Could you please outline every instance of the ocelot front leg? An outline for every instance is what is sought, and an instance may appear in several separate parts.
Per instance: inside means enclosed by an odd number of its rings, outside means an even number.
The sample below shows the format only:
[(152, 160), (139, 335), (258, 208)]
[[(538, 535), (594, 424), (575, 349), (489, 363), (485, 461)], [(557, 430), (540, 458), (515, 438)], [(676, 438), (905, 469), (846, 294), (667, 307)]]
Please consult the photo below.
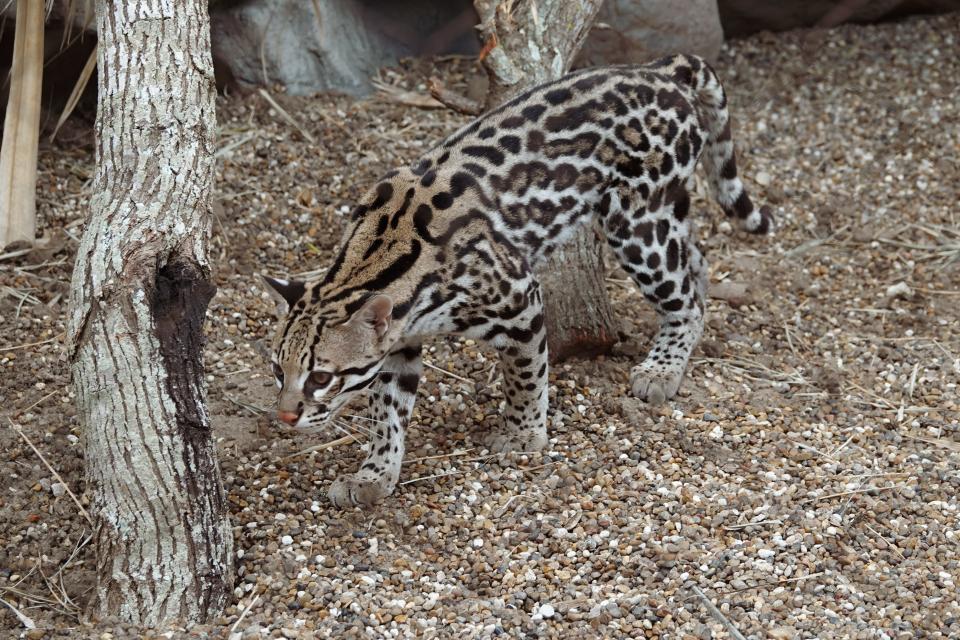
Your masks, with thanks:
[(501, 425), (491, 436), (488, 443), (490, 450), (496, 452), (535, 452), (545, 447), (548, 440), (546, 428), (548, 405), (548, 362), (547, 343), (540, 286), (530, 274), (523, 295), (522, 310), (510, 308), (501, 313), (501, 318), (488, 334), (488, 339), (501, 356), (502, 388), (505, 398), (505, 408)]
[(659, 320), (659, 328), (652, 347), (644, 361), (630, 370), (633, 395), (658, 405), (676, 394), (686, 370), (691, 353), (703, 333), (704, 306), (707, 278), (706, 263), (693, 238), (691, 224), (687, 219), (689, 200), (685, 187), (675, 182), (655, 192), (645, 204), (622, 193), (613, 197), (604, 219), (604, 227), (609, 243), (627, 272), (637, 284), (643, 294), (655, 307)]
[(421, 344), (417, 342), (407, 344), (393, 351), (384, 362), (380, 373), (370, 392), (369, 409), (369, 421), (364, 421), (362, 429), (370, 435), (369, 453), (356, 474), (340, 476), (329, 489), (328, 496), (335, 506), (370, 505), (391, 494), (397, 484), (405, 451), (404, 436), (414, 406), (418, 384), (422, 373)]

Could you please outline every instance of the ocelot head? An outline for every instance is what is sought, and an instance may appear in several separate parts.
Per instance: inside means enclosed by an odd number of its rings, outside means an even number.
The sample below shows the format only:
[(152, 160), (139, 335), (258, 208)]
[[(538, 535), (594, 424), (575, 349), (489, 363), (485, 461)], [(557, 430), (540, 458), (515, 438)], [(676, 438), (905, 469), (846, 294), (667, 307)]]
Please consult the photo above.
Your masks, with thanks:
[(374, 382), (392, 345), (391, 318), (393, 303), (389, 296), (378, 294), (365, 296), (349, 306), (341, 302), (325, 305), (322, 300), (313, 301), (312, 288), (321, 284), (282, 280), (264, 277), (277, 299), (280, 322), (273, 344), (271, 358), (273, 372), (279, 392), (277, 410), (279, 419), (294, 427), (313, 429), (324, 425), (359, 392), (363, 391)]

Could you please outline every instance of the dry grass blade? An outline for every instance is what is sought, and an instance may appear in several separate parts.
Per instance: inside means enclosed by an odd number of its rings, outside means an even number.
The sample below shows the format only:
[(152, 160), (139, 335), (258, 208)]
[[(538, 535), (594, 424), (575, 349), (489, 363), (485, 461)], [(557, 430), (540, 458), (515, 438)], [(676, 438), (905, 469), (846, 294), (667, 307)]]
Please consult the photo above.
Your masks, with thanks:
[(261, 595), (256, 593), (249, 603), (245, 606), (232, 626), (228, 634), (228, 638), (233, 636), (233, 635), (240, 623), (258, 601)]
[(399, 486), (403, 486), (433, 479), (461, 475), (474, 471), (491, 460), (500, 456), (502, 454), (490, 454), (490, 455), (459, 461), (463, 463), (480, 461), (480, 464), (471, 469), (464, 469), (413, 478), (399, 483)]
[(0, 260), (13, 259), (25, 255), (29, 254), (32, 250), (31, 248), (24, 248), (0, 254)]
[(24, 303), (32, 306), (40, 304), (41, 301), (26, 290), (17, 289), (7, 286), (2, 286), (0, 289), (0, 298), (7, 296), (13, 297), (19, 301), (17, 308), (17, 314), (18, 316)]
[(907, 438), (929, 444), (949, 450), (955, 453), (960, 453), (960, 443), (940, 438), (929, 438), (921, 436), (917, 436), (910, 434), (904, 434)]
[(430, 460), (447, 459), (466, 455), (476, 449), (472, 447), (467, 449), (455, 451), (448, 454), (441, 454), (408, 459), (403, 460), (403, 464), (410, 464)]
[(777, 524), (782, 524), (782, 520), (777, 519), (771, 520), (762, 520), (754, 522), (744, 523), (731, 525), (723, 527), (725, 530), (732, 531), (755, 527)]
[(0, 348), (0, 352), (12, 351), (30, 348), (58, 341), (65, 336), (62, 332), (61, 334), (45, 340), (8, 347)]
[(873, 486), (834, 493), (808, 499), (800, 503), (801, 505), (835, 498), (859, 494), (868, 493), (874, 491), (879, 492), (897, 489), (902, 487), (904, 485), (893, 485), (883, 487)]
[(797, 371), (789, 372), (784, 372), (772, 369), (758, 362), (741, 357), (730, 357), (728, 358), (700, 358), (697, 362), (712, 364), (728, 369), (747, 379), (763, 382), (772, 382), (791, 385), (809, 385), (813, 384)]
[(433, 364), (423, 359), (423, 364), (427, 367), (464, 383), (474, 386), (474, 382), (450, 371)]
[(296, 457), (319, 451), (323, 451), (353, 442), (360, 443), (361, 441), (351, 434), (334, 440), (317, 445), (308, 448), (289, 455), (284, 458), (284, 460), (290, 460)]
[(80, 501), (57, 471), (52, 467), (43, 455), (23, 431), (21, 426), (15, 423), (8, 417), (8, 422), (17, 433), (30, 447), (42, 462), (64, 488), (76, 505), (83, 516), (92, 527), (94, 526), (93, 520), (85, 509)]
[(66, 104), (49, 139), (50, 141), (54, 140), (59, 130), (74, 110), (96, 67), (97, 59), (97, 48), (93, 49), (73, 88)]
[(260, 88), (258, 92), (276, 111), (308, 141), (312, 144), (316, 144), (316, 140), (309, 132), (304, 129), (302, 125), (279, 104), (264, 88)]
[(0, 597), (0, 602), (8, 607), (14, 614), (25, 628), (29, 630), (36, 629), (36, 625), (33, 620), (24, 614), (8, 601)]
[(960, 260), (960, 227), (952, 227), (943, 225), (921, 224), (914, 223), (908, 227), (919, 230), (934, 238), (937, 244), (926, 244), (896, 240), (888, 238), (878, 238), (877, 241), (883, 244), (925, 253), (918, 259), (937, 262), (937, 270), (942, 270), (949, 266), (953, 263)]

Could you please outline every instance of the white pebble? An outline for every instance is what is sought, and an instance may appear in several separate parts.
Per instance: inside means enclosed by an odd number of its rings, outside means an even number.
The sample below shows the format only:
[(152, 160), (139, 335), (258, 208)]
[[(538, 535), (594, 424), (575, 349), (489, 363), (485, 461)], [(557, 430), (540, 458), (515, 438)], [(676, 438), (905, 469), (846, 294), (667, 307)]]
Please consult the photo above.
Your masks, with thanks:
[(543, 618), (552, 618), (555, 614), (555, 609), (551, 604), (547, 603), (540, 606), (538, 612)]
[(281, 544), (285, 546), (290, 546), (293, 542), (293, 538), (289, 535), (284, 535), (281, 539)]
[(912, 290), (909, 285), (902, 281), (890, 286), (886, 290), (886, 296), (889, 298), (911, 296)]

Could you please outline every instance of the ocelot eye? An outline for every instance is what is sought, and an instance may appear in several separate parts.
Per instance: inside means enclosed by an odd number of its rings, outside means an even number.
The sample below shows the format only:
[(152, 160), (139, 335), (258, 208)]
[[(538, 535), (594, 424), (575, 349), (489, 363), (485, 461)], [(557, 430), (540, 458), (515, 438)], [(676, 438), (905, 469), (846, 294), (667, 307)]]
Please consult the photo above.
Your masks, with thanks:
[(327, 386), (331, 381), (333, 377), (331, 373), (323, 371), (314, 371), (309, 375), (310, 382), (320, 388)]
[(282, 383), (284, 379), (284, 374), (283, 370), (277, 363), (273, 363), (272, 366), (273, 370), (273, 374), (274, 374), (278, 382)]

